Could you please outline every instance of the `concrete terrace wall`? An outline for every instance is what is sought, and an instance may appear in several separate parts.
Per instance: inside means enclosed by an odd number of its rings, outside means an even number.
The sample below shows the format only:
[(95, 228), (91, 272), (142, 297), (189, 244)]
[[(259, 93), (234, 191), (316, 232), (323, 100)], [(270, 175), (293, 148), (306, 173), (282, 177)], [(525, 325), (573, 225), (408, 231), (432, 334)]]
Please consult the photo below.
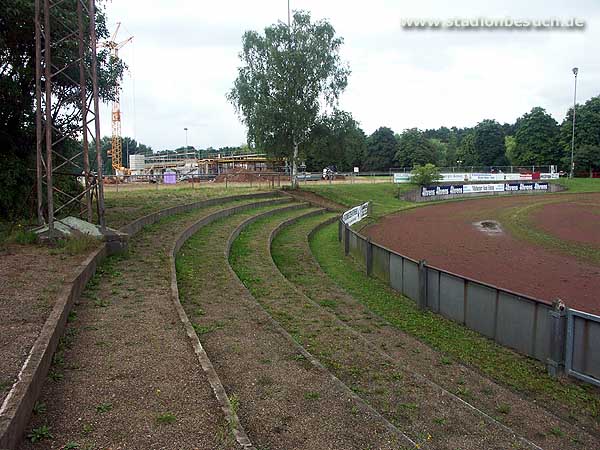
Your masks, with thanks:
[[(53, 308), (21, 369), (18, 379), (0, 407), (0, 450), (12, 450), (17, 447), (23, 436), (34, 405), (39, 396), (47, 376), (58, 342), (64, 331), (69, 313), (75, 301), (78, 300), (88, 281), (94, 276), (97, 267), (110, 252), (109, 246), (104, 242), (101, 247), (93, 252), (80, 266), (76, 268), (70, 281), (66, 281)], [(138, 233), (144, 226), (152, 224), (165, 217), (229, 201), (247, 199), (257, 199), (281, 195), (278, 191), (216, 198), (177, 206), (161, 210), (138, 219), (123, 227), (120, 231), (132, 236)]]

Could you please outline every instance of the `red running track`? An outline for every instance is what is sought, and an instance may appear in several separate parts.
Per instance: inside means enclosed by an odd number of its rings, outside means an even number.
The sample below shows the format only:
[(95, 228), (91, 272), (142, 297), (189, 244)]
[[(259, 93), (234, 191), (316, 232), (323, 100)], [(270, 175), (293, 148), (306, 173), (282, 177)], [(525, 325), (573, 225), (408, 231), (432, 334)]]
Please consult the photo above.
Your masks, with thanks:
[[(378, 222), (365, 228), (362, 233), (371, 237), (373, 241), (414, 259), (425, 259), (430, 265), (501, 287), (548, 301), (561, 297), (568, 306), (600, 315), (600, 266), (517, 238), (505, 232), (493, 235), (482, 232), (472, 223), (489, 219), (498, 221), (501, 213), (506, 208), (557, 199), (561, 203), (546, 205), (531, 216), (536, 221), (542, 219), (544, 231), (554, 234), (563, 239), (582, 240), (589, 245), (597, 244), (600, 230), (600, 216), (593, 214), (576, 214), (582, 211), (581, 207), (571, 209), (570, 205), (584, 203), (595, 213), (600, 204), (600, 194), (522, 196), (490, 198), (445, 203), (418, 208), (385, 217)], [(556, 213), (564, 205), (570, 214)]]

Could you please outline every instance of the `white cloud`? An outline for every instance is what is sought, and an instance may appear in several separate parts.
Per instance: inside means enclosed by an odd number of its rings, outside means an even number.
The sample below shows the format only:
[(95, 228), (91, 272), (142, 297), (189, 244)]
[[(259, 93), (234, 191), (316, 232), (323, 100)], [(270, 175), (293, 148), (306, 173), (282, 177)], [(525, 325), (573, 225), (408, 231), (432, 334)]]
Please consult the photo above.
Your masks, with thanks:
[[(580, 101), (599, 94), (600, 64), (595, 62), (600, 51), (600, 5), (595, 1), (534, 0), (527, 2), (512, 0), (486, 2), (458, 0), (453, 2), (372, 0), (366, 2), (291, 0), (292, 8), (310, 10), (314, 18), (328, 18), (345, 41), (343, 53), (353, 72), (340, 106), (353, 113), (368, 134), (384, 124), (398, 131), (409, 127), (470, 126), (487, 117), (509, 123), (535, 106), (543, 106), (560, 122), (572, 102), (573, 66), (580, 66), (578, 93)], [(134, 43), (123, 48), (121, 55), (131, 68), (131, 75), (124, 80), (122, 98), (123, 132), (156, 149), (171, 148), (185, 144), (184, 126), (189, 128), (189, 143), (198, 147), (237, 145), (245, 140), (245, 131), (225, 97), (235, 78), (242, 33), (250, 29), (260, 30), (278, 20), (287, 20), (286, 0), (253, 2), (226, 0), (220, 2), (131, 0), (106, 4), (110, 27), (120, 20), (123, 24), (122, 36), (135, 35)], [(505, 32), (499, 31), (403, 31), (400, 25), (401, 17), (441, 18), (478, 17), (546, 18), (554, 17), (583, 17), (588, 24), (584, 31)], [(110, 132), (110, 110), (108, 105), (103, 108), (102, 128), (106, 135)]]

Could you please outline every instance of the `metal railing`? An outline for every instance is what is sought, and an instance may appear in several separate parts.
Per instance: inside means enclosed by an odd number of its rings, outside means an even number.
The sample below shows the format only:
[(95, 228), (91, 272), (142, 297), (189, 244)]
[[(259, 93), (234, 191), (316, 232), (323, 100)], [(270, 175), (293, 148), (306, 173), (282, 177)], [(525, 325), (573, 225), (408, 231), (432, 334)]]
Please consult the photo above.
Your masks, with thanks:
[(597, 345), (600, 341), (600, 317), (592, 314), (572, 309), (568, 309), (566, 312), (567, 321), (565, 357), (565, 370), (566, 374), (597, 386), (600, 386), (600, 352)]

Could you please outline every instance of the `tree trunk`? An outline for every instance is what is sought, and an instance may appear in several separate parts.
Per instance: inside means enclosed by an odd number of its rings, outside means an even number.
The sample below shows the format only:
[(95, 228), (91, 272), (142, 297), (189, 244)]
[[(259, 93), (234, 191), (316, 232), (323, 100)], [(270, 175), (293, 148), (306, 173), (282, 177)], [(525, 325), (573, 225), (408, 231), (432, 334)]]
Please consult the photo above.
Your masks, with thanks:
[(294, 148), (293, 153), (292, 166), (291, 185), (292, 189), (296, 189), (298, 187), (297, 172), (298, 147), (298, 143), (294, 141)]

